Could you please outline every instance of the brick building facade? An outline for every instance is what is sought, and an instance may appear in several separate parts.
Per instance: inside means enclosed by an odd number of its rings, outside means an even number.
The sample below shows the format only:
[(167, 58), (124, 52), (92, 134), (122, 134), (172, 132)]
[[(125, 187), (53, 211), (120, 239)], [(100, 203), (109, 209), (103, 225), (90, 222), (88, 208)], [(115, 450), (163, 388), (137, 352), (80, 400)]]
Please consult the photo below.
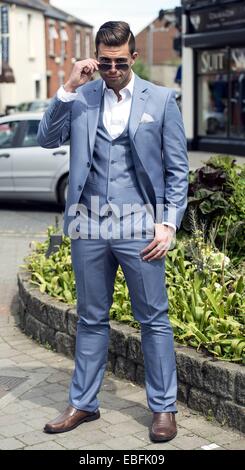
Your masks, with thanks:
[(66, 82), (70, 74), (74, 62), (83, 58), (89, 57), (94, 53), (93, 42), (93, 31), (91, 25), (51, 5), (48, 0), (42, 1), (47, 5), (44, 13), (45, 19), (46, 56), (47, 72), (47, 97), (52, 97), (56, 92), (60, 85)]
[(169, 25), (164, 21), (160, 21), (158, 18), (149, 25), (144, 28), (141, 32), (136, 35), (136, 44), (137, 50), (141, 59), (149, 68), (151, 80), (156, 83), (167, 86), (175, 87), (174, 80), (177, 68), (181, 61), (177, 53), (173, 48), (173, 40), (178, 32), (174, 25), (170, 24)]

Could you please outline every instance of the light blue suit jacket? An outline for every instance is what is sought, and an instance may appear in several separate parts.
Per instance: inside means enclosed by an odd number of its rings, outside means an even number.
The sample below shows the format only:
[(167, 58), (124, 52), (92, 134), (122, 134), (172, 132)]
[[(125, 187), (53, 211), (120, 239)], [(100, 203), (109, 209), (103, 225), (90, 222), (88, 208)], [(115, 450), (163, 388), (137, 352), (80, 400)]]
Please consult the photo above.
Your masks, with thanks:
[[(135, 80), (129, 124), (129, 136), (137, 178), (145, 200), (155, 208), (157, 204), (163, 204), (162, 219), (172, 223), (179, 227), (187, 204), (188, 174), (188, 160), (186, 146), (186, 139), (181, 115), (175, 99), (175, 92), (169, 88), (157, 86), (136, 76)], [(78, 95), (75, 101), (63, 102), (55, 96), (44, 115), (39, 127), (38, 136), (38, 143), (45, 148), (54, 148), (61, 145), (70, 137), (70, 159), (69, 186), (64, 221), (64, 232), (68, 235), (68, 227), (76, 215), (76, 209), (91, 166), (103, 89), (103, 81), (100, 79), (95, 81), (91, 81), (77, 89)], [(145, 123), (144, 113), (150, 115), (153, 120)]]

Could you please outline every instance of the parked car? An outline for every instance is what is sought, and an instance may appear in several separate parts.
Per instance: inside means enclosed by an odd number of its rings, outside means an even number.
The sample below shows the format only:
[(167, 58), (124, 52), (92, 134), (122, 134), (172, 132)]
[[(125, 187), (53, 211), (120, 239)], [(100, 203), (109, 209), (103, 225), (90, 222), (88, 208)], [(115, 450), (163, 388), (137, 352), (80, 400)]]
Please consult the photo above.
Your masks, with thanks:
[(50, 97), (50, 99), (40, 100), (36, 100), (27, 102), (23, 102), (19, 104), (16, 106), (6, 106), (6, 114), (10, 114), (22, 112), (44, 112), (48, 107), (50, 103), (51, 99)]
[(59, 148), (51, 149), (45, 149), (39, 146), (37, 139), (38, 127), (43, 114), (41, 113), (31, 113), (27, 112), (6, 116), (0, 118), (0, 199), (18, 199), (48, 201), (54, 201), (64, 205), (67, 197), (69, 164), (69, 141)]

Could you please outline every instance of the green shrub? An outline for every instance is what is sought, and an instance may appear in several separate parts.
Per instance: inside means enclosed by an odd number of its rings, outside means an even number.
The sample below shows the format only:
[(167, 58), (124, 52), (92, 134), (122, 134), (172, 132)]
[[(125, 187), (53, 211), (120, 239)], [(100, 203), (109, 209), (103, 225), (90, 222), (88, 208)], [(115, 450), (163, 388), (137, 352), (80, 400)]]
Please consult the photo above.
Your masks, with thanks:
[(138, 58), (133, 66), (133, 71), (141, 78), (147, 80), (151, 79), (150, 78), (149, 70), (146, 64), (139, 58)]
[(177, 341), (211, 353), (216, 357), (225, 360), (240, 362), (245, 359), (245, 320), (244, 316), (245, 308), (245, 294), (243, 277), (229, 270), (230, 260), (222, 253), (213, 251), (211, 247), (203, 245), (201, 240), (195, 242), (200, 244), (199, 249), (201, 253), (200, 257), (192, 260), (186, 255), (186, 248), (183, 243), (179, 244), (176, 249), (169, 253), (166, 260), (166, 267), (169, 303), (169, 312), (171, 321)]
[(238, 165), (229, 157), (221, 156), (211, 157), (204, 167), (198, 169), (190, 174), (188, 198), (188, 206), (183, 221), (182, 226), (187, 233), (193, 231), (192, 217), (193, 211), (199, 225), (204, 224), (207, 236), (211, 230), (215, 230), (215, 242), (217, 247), (222, 251), (226, 251), (233, 261), (239, 263), (241, 258), (245, 258), (245, 165)]
[[(25, 266), (31, 273), (31, 283), (34, 285), (39, 286), (41, 293), (45, 292), (59, 300), (70, 304), (74, 304), (76, 300), (76, 295), (75, 280), (71, 262), (70, 245), (70, 239), (67, 237), (63, 237), (63, 241), (61, 247), (57, 252), (52, 254), (47, 258), (45, 255), (49, 245), (49, 238), (43, 243), (36, 243), (36, 249), (26, 259), (27, 262)], [(48, 231), (49, 237), (54, 230), (51, 226)]]
[[(206, 242), (201, 232), (196, 231), (192, 239), (179, 241), (176, 248), (166, 256), (166, 280), (168, 288), (169, 306), (169, 313), (174, 332), (175, 339), (179, 342), (207, 352), (220, 359), (243, 363), (245, 359), (245, 341), (244, 337), (245, 329), (245, 296), (244, 279), (241, 273), (233, 268), (229, 258)], [(46, 258), (45, 254), (49, 244), (48, 240), (41, 244), (37, 244), (36, 250), (28, 257), (26, 266), (31, 273), (31, 283), (39, 286), (40, 290), (66, 303), (75, 304), (76, 298), (75, 281), (71, 263), (70, 246), (70, 240), (65, 236), (59, 251)], [(140, 328), (138, 322), (133, 319), (128, 289), (121, 269), (119, 268), (116, 279), (113, 302), (110, 312), (110, 317), (118, 321), (125, 322), (136, 328)]]

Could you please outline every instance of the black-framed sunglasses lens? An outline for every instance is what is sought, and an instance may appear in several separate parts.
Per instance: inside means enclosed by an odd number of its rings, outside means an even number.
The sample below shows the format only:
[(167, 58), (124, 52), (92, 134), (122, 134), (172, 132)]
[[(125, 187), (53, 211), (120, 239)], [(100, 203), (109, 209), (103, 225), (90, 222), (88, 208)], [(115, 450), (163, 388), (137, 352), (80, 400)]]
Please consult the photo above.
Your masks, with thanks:
[[(103, 72), (107, 72), (107, 71), (111, 70), (112, 66), (112, 64), (110, 63), (103, 63), (103, 62), (98, 65), (99, 70)], [(116, 63), (115, 65), (115, 69), (118, 70), (127, 71), (129, 67), (129, 64), (127, 63)]]

